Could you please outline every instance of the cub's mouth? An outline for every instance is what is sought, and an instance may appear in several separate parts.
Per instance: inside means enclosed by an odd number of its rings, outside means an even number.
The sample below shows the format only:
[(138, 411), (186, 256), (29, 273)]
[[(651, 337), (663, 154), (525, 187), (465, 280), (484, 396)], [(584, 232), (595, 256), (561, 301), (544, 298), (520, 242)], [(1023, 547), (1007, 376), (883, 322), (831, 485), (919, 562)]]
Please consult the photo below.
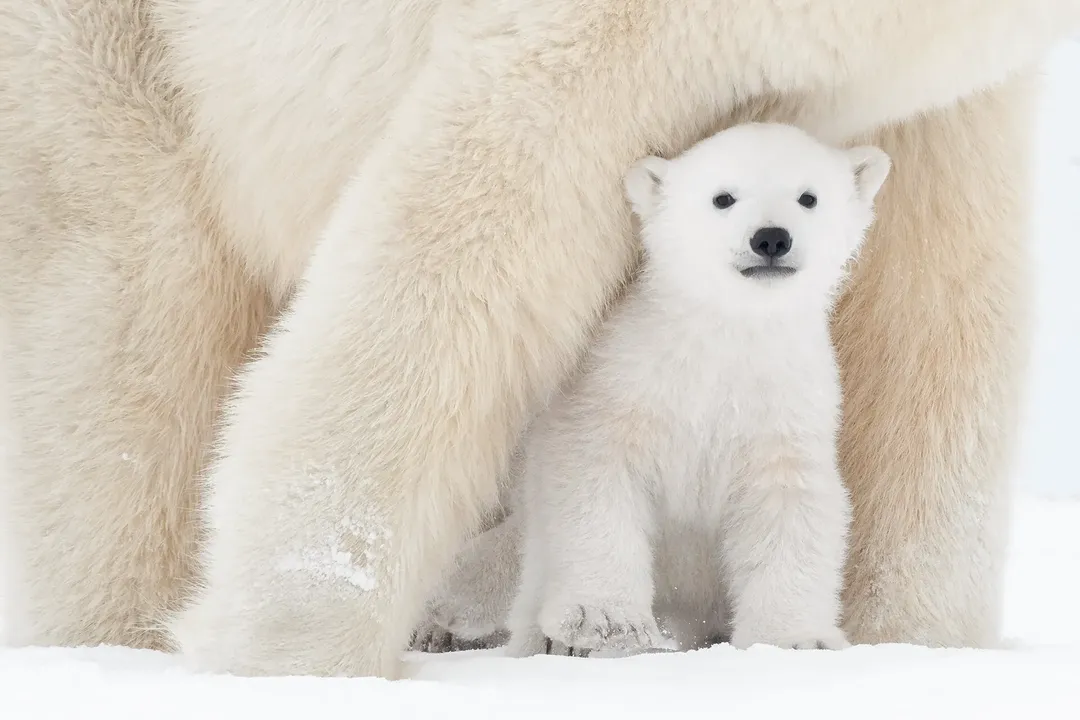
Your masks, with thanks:
[(740, 274), (747, 278), (758, 279), (783, 277), (793, 275), (797, 272), (797, 268), (789, 266), (777, 265), (753, 265), (739, 269)]

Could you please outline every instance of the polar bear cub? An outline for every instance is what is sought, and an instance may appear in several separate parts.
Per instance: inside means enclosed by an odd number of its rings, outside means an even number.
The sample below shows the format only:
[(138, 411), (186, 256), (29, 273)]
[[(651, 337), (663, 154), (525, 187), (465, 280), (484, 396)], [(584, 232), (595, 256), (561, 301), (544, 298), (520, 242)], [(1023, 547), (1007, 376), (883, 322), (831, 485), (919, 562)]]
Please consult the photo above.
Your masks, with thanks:
[[(873, 216), (873, 200), (891, 168), (888, 156), (876, 147), (832, 148), (790, 125), (750, 123), (712, 135), (672, 161), (650, 156), (634, 166), (625, 179), (626, 192), (640, 224), (646, 259), (642, 273), (604, 327), (583, 367), (529, 430), (523, 486), (524, 535), (520, 586), (510, 615), (510, 653), (519, 656), (550, 650), (552, 641), (577, 651), (635, 652), (653, 648), (699, 645), (706, 636), (727, 636), (739, 648), (761, 643), (798, 648), (841, 648), (848, 644), (838, 624), (850, 509), (835, 453), (841, 394), (829, 326), (831, 305)], [(656, 617), (672, 618), (669, 632), (661, 633)]]

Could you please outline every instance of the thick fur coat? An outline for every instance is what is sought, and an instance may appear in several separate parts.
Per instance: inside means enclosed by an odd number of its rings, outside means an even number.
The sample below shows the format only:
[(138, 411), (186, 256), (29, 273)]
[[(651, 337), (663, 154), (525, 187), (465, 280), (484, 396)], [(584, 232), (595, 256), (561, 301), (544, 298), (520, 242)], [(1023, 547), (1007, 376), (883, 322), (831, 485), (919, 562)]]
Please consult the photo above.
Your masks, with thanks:
[(845, 628), (857, 642), (900, 640), (938, 645), (994, 644), (1005, 535), (1005, 485), (1026, 348), (1025, 244), (1033, 69), (1045, 50), (1080, 27), (1079, 0), (774, 0), (632, 0), (444, 3), (422, 0), (0, 0), (0, 308), (6, 327), (2, 357), (15, 454), (3, 470), (11, 642), (177, 648), (198, 668), (248, 674), (394, 675), (424, 599), (490, 504), (528, 413), (558, 387), (636, 262), (629, 212), (621, 201), (621, 176), (637, 157), (678, 152), (716, 129), (748, 117), (792, 121), (833, 142), (869, 134), (896, 162), (876, 228), (833, 326), (846, 393), (840, 464), (853, 499), (853, 548), (846, 573)]

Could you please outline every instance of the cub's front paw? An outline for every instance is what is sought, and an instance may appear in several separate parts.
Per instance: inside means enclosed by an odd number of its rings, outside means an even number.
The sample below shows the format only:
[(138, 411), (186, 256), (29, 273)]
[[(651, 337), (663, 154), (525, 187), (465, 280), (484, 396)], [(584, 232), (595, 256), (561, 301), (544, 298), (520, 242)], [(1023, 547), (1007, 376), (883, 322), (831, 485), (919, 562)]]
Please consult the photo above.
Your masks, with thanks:
[(789, 649), (807, 649), (840, 650), (851, 646), (842, 629), (833, 627), (817, 631), (785, 633), (763, 633), (752, 631), (741, 631), (737, 629), (733, 634), (731, 644), (739, 649), (745, 649), (755, 644), (767, 644)]
[(629, 608), (617, 603), (576, 604), (572, 603), (553, 606), (544, 610), (540, 616), (540, 627), (544, 634), (554, 642), (572, 648), (576, 651), (605, 649), (628, 653), (638, 652), (664, 645), (664, 639), (650, 610)]

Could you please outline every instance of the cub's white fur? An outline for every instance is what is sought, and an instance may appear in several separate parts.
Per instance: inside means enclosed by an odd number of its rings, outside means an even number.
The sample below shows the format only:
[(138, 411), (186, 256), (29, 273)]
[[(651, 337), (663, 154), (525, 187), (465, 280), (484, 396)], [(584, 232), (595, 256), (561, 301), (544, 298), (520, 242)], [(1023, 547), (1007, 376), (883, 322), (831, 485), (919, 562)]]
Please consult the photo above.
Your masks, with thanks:
[(583, 370), (538, 420), (527, 444), (523, 506), (526, 529), (521, 586), (511, 617), (511, 653), (536, 653), (548, 639), (573, 648), (633, 651), (664, 645), (653, 611), (674, 617), (678, 644), (696, 646), (728, 629), (725, 586), (731, 602), (731, 643), (742, 648), (760, 642), (792, 647), (840, 648), (848, 644), (837, 624), (850, 510), (837, 465), (840, 389), (829, 331), (829, 310), (846, 268), (872, 218), (873, 199), (889, 171), (889, 157), (876, 147), (835, 150), (788, 125), (746, 124), (718, 133), (670, 162), (653, 156), (635, 165), (626, 178), (626, 191), (641, 222), (647, 260), (642, 275), (603, 330)]

